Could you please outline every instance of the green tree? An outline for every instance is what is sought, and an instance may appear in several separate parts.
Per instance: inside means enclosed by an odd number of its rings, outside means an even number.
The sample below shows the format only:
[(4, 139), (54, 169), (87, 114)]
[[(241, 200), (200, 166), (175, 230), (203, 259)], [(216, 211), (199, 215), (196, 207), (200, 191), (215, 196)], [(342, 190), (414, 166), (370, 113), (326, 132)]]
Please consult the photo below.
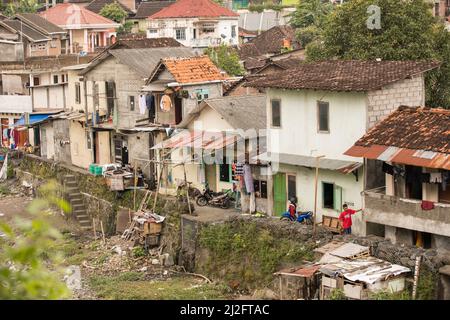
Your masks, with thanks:
[[(443, 62), (442, 67), (426, 74), (427, 81), (426, 104), (431, 107), (450, 107), (450, 54), (450, 38), (442, 23), (432, 16), (429, 4), (423, 0), (408, 0), (402, 1), (400, 6), (398, 0), (353, 0), (339, 6), (328, 15), (323, 24), (320, 41), (312, 43), (306, 47), (308, 60), (331, 59), (331, 58), (346, 59), (372, 60), (378, 58), (385, 60), (402, 60), (437, 59)], [(375, 4), (379, 9), (379, 17), (372, 9)], [(379, 27), (372, 23), (374, 16), (380, 23)]]
[(69, 297), (71, 293), (61, 279), (62, 274), (58, 267), (60, 259), (59, 252), (54, 250), (54, 242), (62, 236), (50, 223), (48, 219), (49, 206), (62, 208), (67, 212), (68, 204), (55, 196), (56, 184), (49, 184), (41, 189), (44, 198), (34, 200), (28, 208), (29, 213), (33, 216), (33, 220), (17, 220), (14, 227), (4, 222), (0, 222), (0, 243), (0, 300), (11, 299), (59, 299)]
[(110, 4), (108, 4), (103, 7), (99, 13), (104, 17), (105, 17), (118, 23), (122, 23), (127, 16), (128, 15), (126, 11), (116, 2)]
[(328, 16), (332, 11), (334, 7), (331, 3), (320, 0), (301, 0), (297, 6), (295, 11), (291, 14), (290, 24), (296, 29), (296, 35), (303, 47), (314, 41), (320, 41), (321, 33), (324, 24)]
[(224, 44), (219, 45), (221, 46), (215, 47), (210, 47), (205, 50), (205, 54), (207, 54), (214, 63), (221, 69), (225, 71), (230, 75), (235, 76), (244, 75), (244, 70), (240, 63), (239, 57), (236, 51), (232, 48)]
[(10, 3), (4, 7), (3, 13), (8, 16), (13, 16), (14, 14), (21, 13), (36, 13), (38, 8), (39, 8), (39, 5), (37, 0), (21, 0), (17, 1), (14, 1)]

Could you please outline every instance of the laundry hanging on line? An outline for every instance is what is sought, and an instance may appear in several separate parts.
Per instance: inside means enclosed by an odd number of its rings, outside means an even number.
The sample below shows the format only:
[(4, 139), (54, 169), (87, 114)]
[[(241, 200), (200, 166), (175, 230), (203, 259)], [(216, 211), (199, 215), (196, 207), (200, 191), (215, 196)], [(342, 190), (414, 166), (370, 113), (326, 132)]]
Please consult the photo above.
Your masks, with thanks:
[(442, 183), (442, 173), (438, 172), (436, 173), (430, 173), (430, 183)]
[(142, 94), (140, 95), (139, 96), (139, 106), (140, 114), (144, 115), (146, 111), (147, 108), (146, 103), (146, 96)]

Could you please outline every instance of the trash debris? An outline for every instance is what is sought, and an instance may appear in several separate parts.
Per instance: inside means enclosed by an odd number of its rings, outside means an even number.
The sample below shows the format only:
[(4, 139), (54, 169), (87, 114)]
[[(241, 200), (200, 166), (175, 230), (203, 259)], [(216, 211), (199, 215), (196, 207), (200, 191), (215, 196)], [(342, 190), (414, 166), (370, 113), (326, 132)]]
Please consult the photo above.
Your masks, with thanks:
[(160, 261), (157, 259), (152, 259), (151, 262), (152, 265), (156, 265), (160, 264)]
[(145, 272), (149, 269), (147, 268), (149, 267), (145, 266), (140, 269), (138, 270), (141, 272)]

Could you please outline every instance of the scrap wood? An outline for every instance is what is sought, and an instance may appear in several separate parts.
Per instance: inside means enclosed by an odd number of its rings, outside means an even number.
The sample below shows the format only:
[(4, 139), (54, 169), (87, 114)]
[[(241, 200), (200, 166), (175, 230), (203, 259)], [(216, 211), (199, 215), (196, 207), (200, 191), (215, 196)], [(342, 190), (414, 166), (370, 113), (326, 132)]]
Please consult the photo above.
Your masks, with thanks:
[(183, 265), (182, 268), (185, 271), (183, 272), (182, 272), (171, 269), (172, 272), (182, 274), (190, 275), (202, 278), (203, 279), (209, 283), (212, 283), (212, 281), (208, 278), (205, 276), (200, 274), (187, 272), (184, 267)]

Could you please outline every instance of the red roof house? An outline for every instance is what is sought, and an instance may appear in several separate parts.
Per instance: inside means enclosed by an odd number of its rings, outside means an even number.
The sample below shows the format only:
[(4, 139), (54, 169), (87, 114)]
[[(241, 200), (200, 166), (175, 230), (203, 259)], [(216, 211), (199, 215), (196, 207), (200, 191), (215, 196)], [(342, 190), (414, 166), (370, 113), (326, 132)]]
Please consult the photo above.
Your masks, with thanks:
[(180, 0), (175, 3), (171, 5), (152, 15), (149, 19), (179, 18), (207, 17), (238, 17), (238, 14), (226, 8), (221, 6), (215, 2), (210, 0)]
[(104, 47), (108, 45), (111, 36), (115, 36), (115, 29), (121, 25), (100, 15), (86, 9), (78, 5), (70, 3), (62, 3), (40, 13), (41, 16), (52, 23), (68, 31), (69, 35), (69, 44), (71, 53), (83, 51), (90, 52), (94, 52), (97, 47)]

